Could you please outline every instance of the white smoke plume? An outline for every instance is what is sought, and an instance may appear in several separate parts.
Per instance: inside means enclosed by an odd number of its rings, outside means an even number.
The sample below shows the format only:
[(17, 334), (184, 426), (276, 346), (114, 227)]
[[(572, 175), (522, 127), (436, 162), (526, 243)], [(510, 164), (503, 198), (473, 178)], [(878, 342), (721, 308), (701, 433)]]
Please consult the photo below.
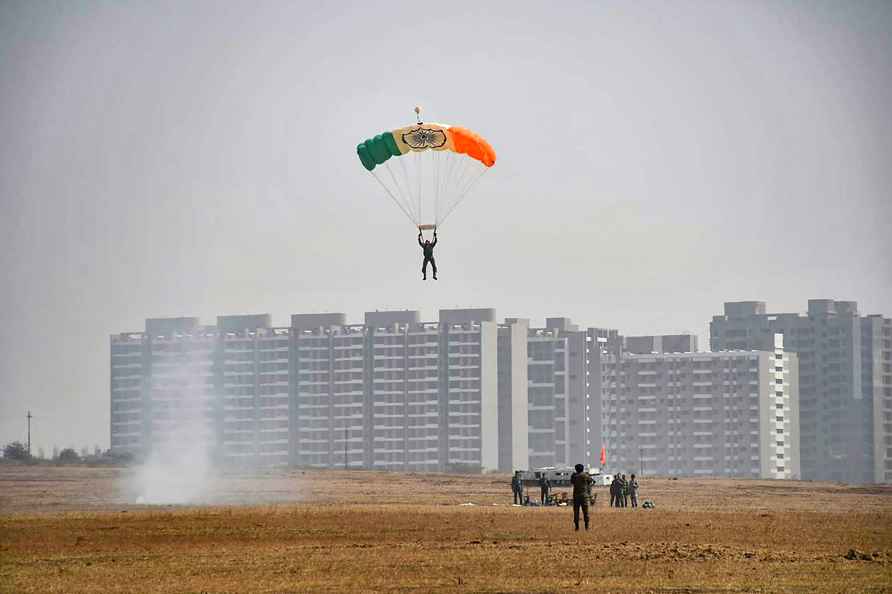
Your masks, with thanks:
[(167, 435), (165, 440), (155, 445), (150, 455), (134, 476), (136, 496), (136, 504), (186, 504), (205, 503), (211, 501), (214, 473), (208, 444), (205, 440), (194, 438), (202, 426), (197, 423), (188, 423), (177, 427)]
[(138, 504), (192, 504), (209, 502), (213, 496), (214, 479), (217, 473), (212, 462), (216, 441), (214, 425), (214, 399), (212, 350), (187, 350), (194, 345), (176, 345), (184, 349), (170, 351), (160, 364), (154, 365), (151, 383), (152, 436), (146, 459), (132, 474), (130, 490)]
[[(151, 428), (149, 441), (143, 444), (145, 459), (128, 473), (122, 494), (129, 503), (149, 505), (250, 504), (292, 501), (304, 497), (301, 481), (285, 469), (259, 468), (260, 459), (252, 455), (230, 456), (239, 459), (238, 467), (222, 467), (220, 420), (224, 421), (241, 453), (255, 448), (256, 411), (248, 410), (255, 400), (252, 395), (254, 382), (253, 372), (242, 357), (247, 351), (232, 349), (233, 359), (224, 359), (224, 371), (231, 360), (235, 367), (248, 367), (234, 375), (245, 376), (239, 380), (229, 376), (226, 380), (248, 388), (245, 392), (222, 401), (231, 405), (235, 401), (248, 401), (221, 410), (221, 396), (215, 384), (216, 337), (199, 335), (181, 341), (153, 344), (151, 376), (144, 381), (150, 381), (149, 405), (146, 410)], [(252, 435), (251, 439), (239, 438), (246, 434)]]

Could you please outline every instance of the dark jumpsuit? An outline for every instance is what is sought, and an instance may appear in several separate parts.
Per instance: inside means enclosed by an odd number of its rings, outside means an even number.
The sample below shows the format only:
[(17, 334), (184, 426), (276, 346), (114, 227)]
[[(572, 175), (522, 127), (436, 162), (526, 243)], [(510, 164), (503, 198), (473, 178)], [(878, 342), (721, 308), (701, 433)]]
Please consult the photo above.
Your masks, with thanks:
[(419, 245), (423, 248), (424, 258), (422, 269), (423, 275), (426, 280), (427, 267), (429, 261), (432, 267), (433, 276), (437, 277), (437, 268), (433, 254), (433, 250), (437, 243), (437, 239), (435, 235), (433, 242), (426, 244), (422, 241), (420, 234), (418, 240)]
[(574, 521), (575, 529), (579, 530), (579, 513), (581, 508), (586, 530), (589, 530), (589, 509), (590, 489), (592, 481), (590, 475), (586, 472), (574, 472), (570, 480), (573, 487), (573, 503)]

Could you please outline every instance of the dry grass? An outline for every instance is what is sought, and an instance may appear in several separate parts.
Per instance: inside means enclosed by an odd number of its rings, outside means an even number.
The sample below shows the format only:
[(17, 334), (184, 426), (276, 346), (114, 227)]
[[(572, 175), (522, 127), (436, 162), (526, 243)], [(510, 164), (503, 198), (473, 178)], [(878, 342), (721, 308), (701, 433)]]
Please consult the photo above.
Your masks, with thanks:
[[(119, 470), (0, 467), (0, 592), (477, 592), (615, 591), (620, 592), (892, 592), (892, 491), (888, 488), (853, 488), (824, 483), (781, 483), (762, 481), (643, 481), (644, 495), (657, 501), (656, 510), (612, 510), (599, 503), (592, 532), (572, 533), (571, 511), (565, 508), (520, 508), (507, 505), (510, 493), (505, 476), (390, 475), (367, 472), (293, 472), (251, 477), (228, 476), (218, 481), (215, 501), (245, 501), (251, 496), (262, 504), (250, 506), (144, 507), (127, 504), (128, 493)], [(870, 560), (844, 558), (849, 548), (866, 553)]]

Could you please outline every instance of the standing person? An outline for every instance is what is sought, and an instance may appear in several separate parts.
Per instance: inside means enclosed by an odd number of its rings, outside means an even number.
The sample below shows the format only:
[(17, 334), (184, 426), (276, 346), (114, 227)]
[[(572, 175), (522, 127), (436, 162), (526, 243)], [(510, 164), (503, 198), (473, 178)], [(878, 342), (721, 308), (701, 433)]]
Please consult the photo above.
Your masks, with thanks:
[(631, 508), (638, 508), (638, 495), (639, 485), (635, 474), (631, 474), (629, 485), (629, 489), (631, 500)]
[(611, 481), (609, 486), (610, 500), (609, 506), (613, 508), (615, 503), (616, 483), (616, 476), (614, 476)]
[(544, 474), (539, 478), (540, 494), (540, 502), (543, 506), (547, 503), (550, 487), (550, 483)]
[(427, 267), (429, 262), (431, 264), (433, 273), (433, 279), (437, 281), (437, 268), (434, 257), (433, 251), (438, 241), (436, 227), (433, 234), (434, 239), (432, 243), (429, 239), (422, 242), (422, 232), (419, 228), (418, 241), (418, 245), (422, 248), (424, 257), (422, 266), (423, 280), (427, 280)]
[(522, 494), (522, 482), (520, 476), (520, 471), (515, 471), (514, 475), (512, 478), (512, 482), (513, 500), (515, 505), (523, 503)]
[(576, 464), (574, 468), (576, 472), (572, 475), (570, 480), (573, 487), (573, 509), (575, 530), (579, 531), (579, 513), (581, 508), (583, 514), (585, 529), (589, 531), (589, 499), (592, 480), (589, 474), (585, 472), (583, 464)]
[(621, 479), (622, 491), (621, 490), (622, 507), (629, 507), (629, 483), (627, 478), (625, 474), (623, 474)]

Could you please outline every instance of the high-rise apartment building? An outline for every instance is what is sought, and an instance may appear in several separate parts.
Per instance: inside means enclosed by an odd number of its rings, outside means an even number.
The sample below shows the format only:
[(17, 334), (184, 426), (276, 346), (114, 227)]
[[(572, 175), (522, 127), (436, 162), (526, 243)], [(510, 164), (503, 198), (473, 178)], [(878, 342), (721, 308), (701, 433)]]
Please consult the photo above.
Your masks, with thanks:
[(528, 386), (528, 344), (529, 320), (510, 318), (498, 326), (498, 354), (497, 369), (498, 375), (499, 469), (506, 471), (529, 468), (529, 435), (527, 431), (514, 430), (520, 427), (528, 427), (529, 419)]
[(690, 334), (681, 334), (679, 335), (627, 336), (623, 337), (623, 351), (627, 353), (638, 354), (665, 353), (677, 353), (698, 352), (698, 343), (696, 335)]
[(509, 319), (499, 324), (492, 309), (441, 310), (437, 322), (423, 322), (417, 311), (367, 312), (363, 324), (347, 324), (344, 313), (292, 315), (290, 327), (272, 328), (269, 316), (220, 316), (215, 326), (202, 326), (196, 318), (150, 319), (144, 332), (111, 336), (112, 448), (143, 457), (172, 441), (200, 444), (221, 462), (251, 464), (291, 464), (312, 467), (369, 468), (427, 471), (475, 471), (596, 462), (600, 447), (601, 355), (621, 345), (616, 330), (578, 328), (565, 318), (548, 318), (545, 328), (530, 328), (528, 320)]
[(290, 380), (289, 357), (290, 328), (271, 328), (269, 315), (223, 316), (217, 318), (216, 349), (213, 358), (213, 366), (216, 370), (215, 393), (223, 397), (214, 399), (212, 393), (206, 397), (216, 400), (217, 409), (218, 445), (217, 453), (230, 463), (251, 465), (258, 464), (280, 465), (287, 463), (289, 440), (289, 390)]
[(364, 327), (360, 325), (346, 325), (344, 314), (296, 314), (291, 317), (290, 445), (289, 460), (293, 463), (298, 460), (309, 466), (362, 466), (368, 429), (365, 422), (368, 408), (365, 396), (367, 348)]
[(293, 340), (292, 364), (297, 373), (293, 385), (293, 464), (314, 467), (352, 467), (428, 471), (477, 471), (498, 468), (498, 330), (493, 309), (441, 310), (439, 322), (420, 322), (418, 312), (367, 312), (364, 325), (345, 325), (342, 314), (293, 316), (292, 320)]
[(878, 316), (860, 317), (856, 302), (815, 299), (808, 301), (808, 313), (767, 313), (764, 301), (725, 302), (724, 315), (714, 316), (710, 325), (710, 347), (712, 351), (739, 349), (765, 350), (770, 347), (775, 333), (783, 334), (786, 350), (798, 353), (800, 361), (800, 426), (802, 478), (813, 480), (835, 480), (856, 483), (889, 481), (890, 453), (890, 400), (892, 396), (892, 374), (889, 370), (892, 347), (892, 330), (889, 319)]
[[(783, 349), (783, 336), (777, 335), (770, 351), (688, 352), (657, 352), (650, 346), (641, 347), (647, 354), (614, 353), (603, 355), (602, 436), (608, 455), (608, 468), (618, 471), (665, 475), (687, 475), (765, 478), (799, 478), (797, 356)], [(683, 341), (688, 347), (695, 346), (695, 340)], [(659, 342), (640, 339), (639, 344)]]
[(147, 319), (144, 332), (118, 334), (111, 337), (111, 448), (144, 457), (153, 452), (174, 455), (175, 451), (200, 449), (216, 460), (232, 464), (285, 464), (288, 458), (289, 328), (271, 328), (268, 314), (256, 316), (220, 316), (215, 326), (201, 326), (196, 318)]
[(872, 401), (872, 425), (869, 429), (873, 431), (873, 474), (874, 482), (883, 483), (892, 483), (892, 319), (875, 314), (861, 318), (861, 347), (863, 361), (870, 361), (869, 365), (862, 365), (862, 390), (865, 398)]
[(610, 352), (618, 352), (622, 340), (616, 330), (600, 328), (581, 329), (567, 318), (546, 318), (545, 328), (530, 328), (527, 345), (529, 389), (527, 395), (529, 414), (530, 467), (576, 464), (595, 465), (598, 461), (601, 444), (601, 355)]
[(558, 331), (551, 329), (531, 329), (528, 335), (528, 419), (529, 467), (534, 468), (567, 463), (567, 423), (568, 419), (567, 402), (567, 370), (568, 364), (567, 341)]

